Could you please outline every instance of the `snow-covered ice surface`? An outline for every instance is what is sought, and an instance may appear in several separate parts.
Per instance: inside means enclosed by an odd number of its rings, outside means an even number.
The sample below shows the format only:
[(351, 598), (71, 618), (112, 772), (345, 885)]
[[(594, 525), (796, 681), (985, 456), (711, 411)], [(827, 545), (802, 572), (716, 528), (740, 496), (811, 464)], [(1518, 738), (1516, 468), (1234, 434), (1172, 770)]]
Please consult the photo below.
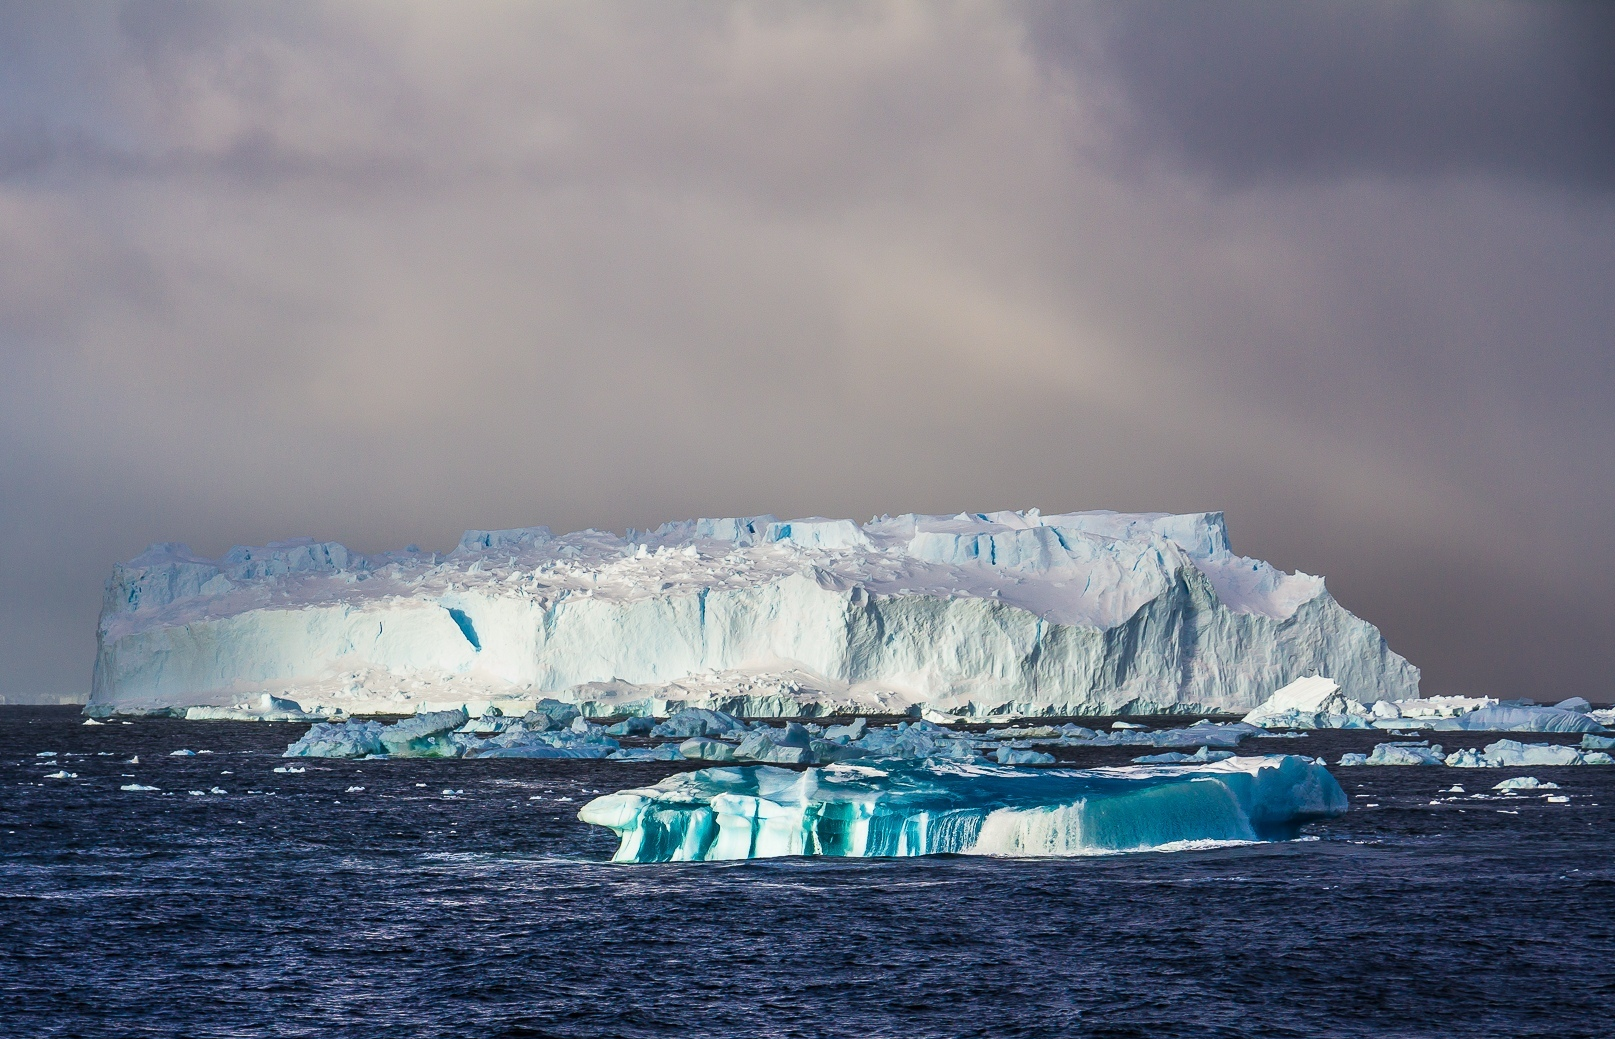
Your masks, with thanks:
[(594, 799), (581, 808), (579, 819), (614, 830), (621, 842), (614, 859), (625, 862), (698, 861), (808, 855), (871, 857), (958, 854), (1018, 856), (1064, 856), (1148, 850), (1186, 843), (1270, 840), (1292, 837), (1302, 823), (1346, 812), (1346, 795), (1326, 769), (1304, 758), (1283, 755), (1229, 759), (1189, 768), (1140, 766), (1089, 770), (1035, 770), (927, 762), (891, 765), (846, 764), (795, 771), (766, 766), (712, 768), (668, 777), (653, 787), (625, 790)]
[(200, 709), (198, 716), (389, 714), (499, 704), (515, 715), (544, 695), (576, 702), (590, 715), (666, 714), (680, 706), (716, 708), (747, 716), (814, 716), (853, 710), (898, 713), (914, 705), (955, 714), (1073, 715), (1246, 709), (1308, 672), (1329, 675), (1353, 702), (1416, 696), (1419, 671), (1388, 648), (1376, 628), (1341, 609), (1319, 579), (1233, 554), (1221, 514), (1037, 513), (1029, 512), (883, 517), (861, 526), (848, 520), (702, 519), (619, 535), (591, 530), (555, 537), (546, 528), (469, 532), (447, 557), (412, 550), (364, 557), (338, 544), (302, 539), (202, 558), (178, 544), (157, 545), (113, 571), (100, 620), (90, 714)]

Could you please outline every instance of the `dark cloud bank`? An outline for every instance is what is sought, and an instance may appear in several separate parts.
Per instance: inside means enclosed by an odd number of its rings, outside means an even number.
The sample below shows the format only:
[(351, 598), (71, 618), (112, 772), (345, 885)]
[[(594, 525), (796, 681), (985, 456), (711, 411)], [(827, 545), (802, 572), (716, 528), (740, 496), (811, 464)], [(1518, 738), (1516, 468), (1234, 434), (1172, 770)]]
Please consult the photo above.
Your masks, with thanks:
[(307, 532), (369, 550), (413, 543), (446, 546), (467, 526), (623, 527), (700, 514), (849, 515), (1010, 507), (1227, 510), (1238, 550), (1327, 576), (1333, 592), (1425, 670), (1427, 691), (1608, 699), (1615, 660), (1615, 408), (1614, 34), (1607, 4), (666, 5), (0, 5), (0, 665), (0, 695), (83, 693), (104, 574), (152, 540), (187, 540), (206, 551)]

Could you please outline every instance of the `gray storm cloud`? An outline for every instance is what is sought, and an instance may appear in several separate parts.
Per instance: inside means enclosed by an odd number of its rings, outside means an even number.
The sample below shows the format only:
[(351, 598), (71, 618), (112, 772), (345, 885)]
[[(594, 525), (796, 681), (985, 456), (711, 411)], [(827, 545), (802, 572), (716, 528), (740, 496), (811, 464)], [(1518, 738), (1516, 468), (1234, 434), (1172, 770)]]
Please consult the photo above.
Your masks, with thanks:
[(309, 532), (363, 549), (451, 543), (465, 526), (623, 527), (700, 514), (839, 514), (1001, 508), (1226, 509), (1239, 550), (1327, 576), (1334, 593), (1426, 671), (1427, 690), (1605, 698), (1615, 653), (1611, 343), (1615, 233), (1606, 63), (1609, 19), (1577, 5), (1080, 6), (595, 4), (0, 5), (0, 524), (0, 692), (9, 697), (85, 691), (102, 579), (151, 540), (186, 540), (205, 551)]

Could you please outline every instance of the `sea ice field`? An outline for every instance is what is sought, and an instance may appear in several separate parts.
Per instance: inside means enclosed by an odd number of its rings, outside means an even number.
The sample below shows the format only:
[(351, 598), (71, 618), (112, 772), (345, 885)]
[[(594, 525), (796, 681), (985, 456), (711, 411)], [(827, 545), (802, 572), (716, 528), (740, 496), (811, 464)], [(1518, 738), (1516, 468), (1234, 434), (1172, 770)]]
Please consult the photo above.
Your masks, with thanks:
[[(501, 757), (284, 757), (309, 724), (114, 718), (89, 726), (75, 708), (0, 707), (0, 1024), (17, 1036), (1453, 1036), (1608, 1036), (1615, 996), (1615, 767), (1539, 764), (1454, 767), (1451, 755), (1498, 745), (1582, 747), (1586, 733), (1443, 731), (1404, 738), (1382, 728), (1319, 728), (1291, 738), (1239, 740), (1238, 756), (1286, 754), (1334, 776), (1349, 809), (1299, 823), (1284, 841), (1205, 841), (1162, 852), (1068, 856), (782, 857), (697, 862), (617, 863), (618, 834), (577, 817), (590, 801), (714, 768), (712, 761)], [(1052, 773), (1120, 767), (1167, 747), (1054, 737), (1033, 746), (1056, 758)], [(1442, 766), (1340, 767), (1339, 760), (1390, 743), (1443, 745)], [(1212, 752), (1181, 765), (1190, 771), (1232, 766)], [(1128, 719), (1162, 729), (1194, 719)], [(785, 772), (801, 764), (746, 764)], [(819, 768), (871, 767), (860, 759)]]

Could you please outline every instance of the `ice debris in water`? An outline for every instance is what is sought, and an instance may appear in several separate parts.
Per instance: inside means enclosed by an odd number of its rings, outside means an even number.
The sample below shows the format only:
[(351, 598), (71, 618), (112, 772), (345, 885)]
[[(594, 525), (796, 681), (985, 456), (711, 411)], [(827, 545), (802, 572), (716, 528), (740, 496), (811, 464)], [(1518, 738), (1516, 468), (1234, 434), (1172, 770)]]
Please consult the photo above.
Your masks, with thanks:
[(1462, 748), (1443, 755), (1441, 745), (1430, 746), (1426, 743), (1398, 742), (1377, 744), (1371, 754), (1347, 753), (1342, 755), (1338, 766), (1387, 765), (1444, 765), (1452, 767), (1479, 768), (1489, 767), (1599, 765), (1615, 764), (1615, 758), (1603, 751), (1588, 751), (1576, 747), (1551, 744), (1530, 744), (1504, 739), (1488, 745), (1481, 750)]
[(1132, 759), (1134, 764), (1197, 764), (1228, 759), (1235, 756), (1234, 752), (1225, 750), (1212, 750), (1208, 747), (1202, 747), (1192, 755), (1179, 752), (1168, 752), (1160, 754), (1136, 757)]
[(1524, 701), (1501, 702), (1493, 698), (1452, 696), (1377, 701), (1369, 707), (1347, 697), (1333, 680), (1320, 676), (1308, 676), (1288, 684), (1243, 718), (1246, 723), (1268, 728), (1316, 729), (1354, 728), (1587, 733), (1601, 733), (1615, 718), (1592, 710), (1586, 700), (1577, 696), (1547, 708)]
[(738, 718), (720, 711), (701, 709), (687, 709), (678, 712), (651, 728), (648, 734), (657, 737), (675, 737), (680, 738), (714, 736), (746, 732), (747, 724)]
[(1056, 759), (1052, 754), (1028, 749), (1017, 749), (1007, 746), (999, 746), (994, 754), (998, 763), (1002, 765), (1042, 765), (1055, 763)]
[(1547, 789), (1559, 789), (1559, 785), (1551, 782), (1544, 782), (1532, 776), (1522, 776), (1504, 780), (1494, 785), (1493, 789), (1499, 791), (1509, 791)]
[(615, 861), (648, 862), (759, 858), (791, 855), (906, 856), (947, 853), (1016, 856), (1063, 856), (1169, 848), (1186, 842), (1271, 840), (1293, 838), (1303, 822), (1344, 813), (1347, 797), (1327, 770), (1299, 756), (1239, 757), (1194, 768), (1134, 766), (1086, 770), (1022, 769), (940, 762), (834, 765), (797, 772), (768, 766), (720, 767), (673, 775), (650, 787), (620, 791), (588, 801), (578, 815), (583, 821), (612, 829), (621, 838)]
[(1201, 722), (1184, 728), (1149, 730), (1138, 726), (1104, 733), (1075, 724), (1010, 726), (978, 734), (920, 720), (873, 727), (861, 716), (848, 724), (827, 726), (789, 721), (777, 726), (743, 720), (716, 710), (686, 709), (647, 729), (650, 737), (673, 739), (654, 747), (622, 747), (610, 733), (624, 734), (620, 725), (644, 734), (649, 719), (633, 719), (608, 728), (587, 721), (571, 706), (548, 700), (548, 706), (515, 719), (492, 714), (471, 720), (463, 710), (424, 713), (387, 726), (375, 721), (314, 724), (305, 736), (287, 748), (286, 757), (449, 757), (606, 758), (625, 761), (690, 759), (717, 762), (740, 761), (808, 765), (858, 759), (941, 759), (978, 763), (983, 753), (1005, 764), (1053, 763), (1047, 747), (1093, 747), (1134, 746), (1201, 749), (1183, 759), (1202, 762), (1213, 759), (1205, 748), (1233, 748), (1243, 739), (1265, 732), (1254, 725)]
[(292, 722), (324, 720), (343, 714), (340, 708), (318, 708), (306, 711), (298, 701), (275, 696), (265, 692), (256, 701), (227, 707), (200, 705), (188, 707), (183, 714), (186, 720)]
[(196, 752), (192, 750), (183, 748), (170, 752), (169, 756), (183, 757), (196, 756)]
[(69, 779), (78, 778), (77, 774), (63, 770), (48, 774), (43, 778), (50, 779)]
[(121, 791), (139, 792), (158, 791), (159, 787), (144, 785), (136, 783), (119, 786)]
[(536, 709), (519, 719), (501, 721), (496, 725), (472, 726), (464, 709), (423, 713), (386, 726), (375, 722), (316, 723), (304, 737), (290, 745), (283, 756), (348, 758), (379, 757), (441, 757), (606, 758), (621, 746), (599, 726), (591, 725), (567, 704), (568, 710)]

